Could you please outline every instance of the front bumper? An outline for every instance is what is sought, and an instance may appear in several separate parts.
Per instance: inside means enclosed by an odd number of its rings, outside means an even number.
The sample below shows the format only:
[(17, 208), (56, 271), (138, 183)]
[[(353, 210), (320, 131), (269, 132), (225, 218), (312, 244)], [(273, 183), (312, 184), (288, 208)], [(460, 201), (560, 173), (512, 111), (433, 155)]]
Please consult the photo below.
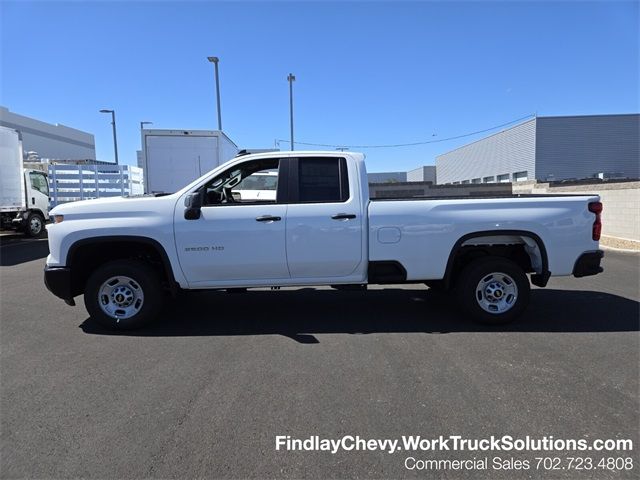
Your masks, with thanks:
[(71, 269), (66, 267), (53, 267), (45, 266), (44, 275), (44, 282), (48, 290), (55, 295), (63, 300), (70, 305), (75, 305), (72, 294)]
[(577, 260), (573, 269), (573, 276), (578, 278), (588, 276), (595, 275), (603, 272), (603, 268), (600, 266), (601, 260), (605, 253), (601, 250), (596, 251), (584, 252)]

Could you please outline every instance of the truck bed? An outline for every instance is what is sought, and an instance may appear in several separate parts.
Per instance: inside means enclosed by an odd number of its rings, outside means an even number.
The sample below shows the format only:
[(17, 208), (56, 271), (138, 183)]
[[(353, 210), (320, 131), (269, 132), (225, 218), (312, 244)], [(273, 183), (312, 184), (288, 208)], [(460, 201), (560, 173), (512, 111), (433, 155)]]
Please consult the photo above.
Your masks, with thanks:
[(442, 278), (450, 253), (460, 240), (481, 233), (483, 237), (494, 237), (505, 236), (516, 242), (528, 237), (540, 242), (540, 249), (545, 249), (548, 254), (549, 271), (554, 275), (570, 275), (574, 267), (574, 262), (582, 252), (598, 249), (598, 242), (592, 240), (591, 232), (595, 216), (588, 211), (588, 203), (599, 201), (599, 196), (591, 194), (548, 195), (526, 194), (483, 196), (386, 198), (371, 199), (368, 209), (369, 225), (369, 249), (371, 261), (383, 261), (396, 260), (406, 267), (408, 280)]

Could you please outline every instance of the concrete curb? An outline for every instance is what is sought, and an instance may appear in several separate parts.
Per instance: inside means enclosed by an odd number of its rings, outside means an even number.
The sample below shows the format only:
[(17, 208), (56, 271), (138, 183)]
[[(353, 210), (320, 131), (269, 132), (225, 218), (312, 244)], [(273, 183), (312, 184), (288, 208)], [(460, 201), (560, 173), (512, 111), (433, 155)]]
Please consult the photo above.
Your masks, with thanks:
[(626, 249), (614, 247), (609, 246), (600, 244), (602, 245), (598, 246), (603, 250), (607, 251), (607, 250), (619, 252), (633, 253), (640, 254), (640, 250), (636, 249)]

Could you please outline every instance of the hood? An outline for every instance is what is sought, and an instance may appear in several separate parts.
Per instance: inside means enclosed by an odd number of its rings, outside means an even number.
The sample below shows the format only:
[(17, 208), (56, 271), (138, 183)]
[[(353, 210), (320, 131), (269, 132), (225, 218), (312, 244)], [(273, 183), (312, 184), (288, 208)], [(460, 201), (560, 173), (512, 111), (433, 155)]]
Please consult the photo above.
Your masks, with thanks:
[(106, 214), (106, 216), (128, 216), (132, 213), (138, 214), (146, 211), (151, 212), (166, 211), (167, 205), (175, 203), (177, 198), (175, 194), (161, 197), (147, 196), (117, 197), (111, 197), (80, 201), (61, 204), (50, 210), (49, 215), (60, 215), (78, 217), (78, 218), (88, 216), (95, 217), (101, 214)]

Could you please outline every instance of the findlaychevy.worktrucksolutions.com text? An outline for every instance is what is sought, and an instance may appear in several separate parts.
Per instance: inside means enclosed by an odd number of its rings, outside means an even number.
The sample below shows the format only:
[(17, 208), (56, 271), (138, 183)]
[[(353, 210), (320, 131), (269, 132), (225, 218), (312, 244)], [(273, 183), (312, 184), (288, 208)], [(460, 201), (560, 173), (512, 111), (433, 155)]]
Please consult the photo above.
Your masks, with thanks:
[(595, 451), (633, 451), (633, 441), (629, 439), (574, 439), (556, 438), (552, 436), (530, 437), (532, 436), (516, 437), (508, 435), (472, 439), (457, 435), (441, 436), (434, 438), (426, 438), (419, 436), (403, 436), (399, 439), (364, 438), (359, 436), (347, 435), (337, 438), (325, 438), (315, 435), (304, 438), (294, 438), (288, 435), (277, 435), (276, 440), (276, 450), (295, 451), (325, 451), (334, 454), (340, 451), (382, 451), (392, 454), (399, 451), (423, 451), (440, 452), (444, 451), (521, 452), (531, 451), (554, 452), (561, 452), (574, 451), (578, 452)]

